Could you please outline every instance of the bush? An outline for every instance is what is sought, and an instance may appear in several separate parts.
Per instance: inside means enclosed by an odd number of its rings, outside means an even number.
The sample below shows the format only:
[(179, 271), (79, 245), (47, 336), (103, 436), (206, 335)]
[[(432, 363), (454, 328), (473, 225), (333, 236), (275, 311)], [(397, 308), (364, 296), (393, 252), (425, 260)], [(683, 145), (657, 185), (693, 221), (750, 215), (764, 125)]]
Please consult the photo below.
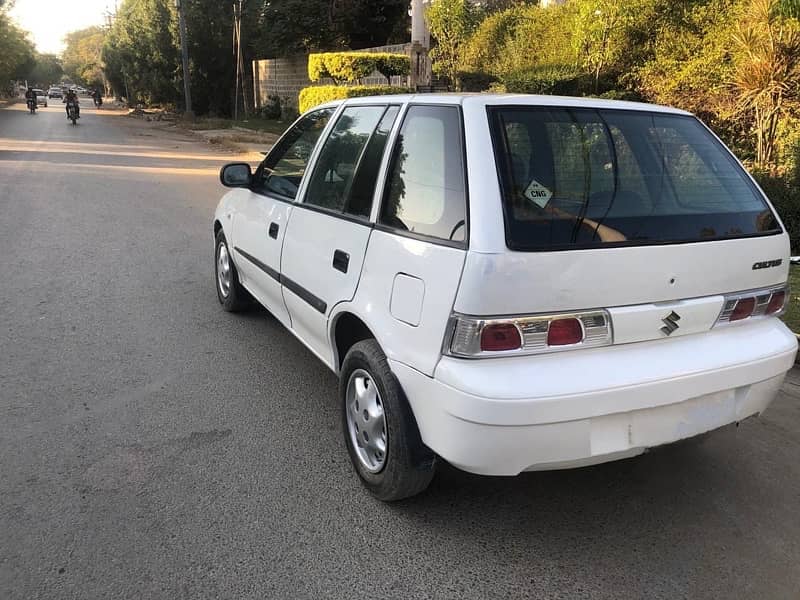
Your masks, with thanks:
[(408, 56), (403, 54), (380, 53), (376, 53), (376, 70), (386, 77), (388, 82), (392, 76), (408, 76), (410, 73), (410, 60)]
[(353, 82), (368, 76), (377, 70), (385, 77), (408, 75), (410, 71), (410, 64), (409, 57), (403, 54), (351, 52), (311, 53), (308, 63), (308, 76), (311, 81), (318, 81), (326, 76), (337, 82)]
[(792, 255), (800, 254), (800, 196), (800, 182), (797, 177), (790, 175), (772, 174), (765, 172), (754, 171), (753, 175), (777, 211), (788, 232), (790, 239)]
[(259, 110), (259, 116), (266, 119), (280, 119), (282, 112), (280, 96), (270, 95), (267, 97), (267, 101)]
[(313, 86), (304, 88), (299, 95), (299, 109), (302, 114), (315, 106), (334, 100), (355, 97), (394, 94), (403, 94), (411, 92), (411, 88), (396, 86), (342, 86), (328, 85), (326, 86)]
[(490, 90), (493, 84), (497, 83), (498, 81), (497, 77), (487, 73), (479, 72), (459, 72), (458, 77), (461, 84), (462, 91), (469, 92), (480, 92)]
[(503, 75), (498, 78), (508, 92), (515, 93), (550, 94), (554, 95), (577, 96), (599, 95), (605, 97), (608, 93), (610, 98), (636, 98), (635, 94), (615, 89), (615, 81), (613, 77), (602, 75), (597, 82), (597, 86), (593, 75), (586, 73), (577, 66), (566, 64), (547, 64), (541, 66), (514, 71)]
[(577, 68), (567, 65), (545, 65), (545, 66), (520, 70), (509, 73), (500, 78), (509, 93), (517, 93), (572, 95), (579, 95), (580, 81), (583, 74)]
[(508, 64), (513, 62), (516, 57), (509, 56), (506, 52), (506, 47), (514, 37), (517, 29), (525, 17), (526, 9), (519, 5), (510, 9), (493, 13), (483, 20), (469, 39), (464, 49), (460, 65), (462, 72), (466, 71), (483, 72), (497, 74), (505, 71)]

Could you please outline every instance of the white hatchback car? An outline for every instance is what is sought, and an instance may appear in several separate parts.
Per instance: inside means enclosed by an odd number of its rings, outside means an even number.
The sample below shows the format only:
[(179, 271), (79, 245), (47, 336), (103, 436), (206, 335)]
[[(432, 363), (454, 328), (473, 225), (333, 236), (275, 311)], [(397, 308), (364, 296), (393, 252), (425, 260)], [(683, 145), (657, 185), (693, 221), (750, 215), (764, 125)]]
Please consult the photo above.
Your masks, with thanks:
[(255, 297), (338, 376), (345, 442), (358, 475), (378, 499), (393, 500), (416, 494), (428, 486), (439, 458), (471, 473), (513, 476), (523, 471), (581, 466), (630, 456), (761, 413), (774, 398), (794, 360), (798, 340), (778, 319), (788, 299), (789, 240), (780, 220), (756, 184), (722, 143), (691, 114), (660, 106), (589, 99), (504, 95), (417, 95), (352, 99), (320, 106), (298, 118), (254, 172), (244, 162), (224, 166), (219, 177), (232, 190), (219, 202), (214, 221), (217, 296), (225, 310), (241, 310)]

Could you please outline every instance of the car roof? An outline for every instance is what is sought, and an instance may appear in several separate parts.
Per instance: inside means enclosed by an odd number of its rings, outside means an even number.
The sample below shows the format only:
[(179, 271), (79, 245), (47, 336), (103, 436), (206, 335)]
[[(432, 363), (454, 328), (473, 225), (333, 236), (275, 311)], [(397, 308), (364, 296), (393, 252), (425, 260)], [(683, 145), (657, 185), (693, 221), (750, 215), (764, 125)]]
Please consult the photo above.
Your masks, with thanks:
[(314, 108), (335, 107), (343, 103), (350, 105), (372, 104), (378, 101), (423, 104), (456, 104), (464, 106), (495, 106), (510, 105), (580, 108), (610, 109), (667, 113), (690, 115), (691, 113), (675, 108), (661, 105), (638, 102), (611, 100), (599, 98), (559, 96), (549, 95), (469, 93), (424, 93), (422, 94), (411, 94), (376, 96), (352, 98), (328, 102)]

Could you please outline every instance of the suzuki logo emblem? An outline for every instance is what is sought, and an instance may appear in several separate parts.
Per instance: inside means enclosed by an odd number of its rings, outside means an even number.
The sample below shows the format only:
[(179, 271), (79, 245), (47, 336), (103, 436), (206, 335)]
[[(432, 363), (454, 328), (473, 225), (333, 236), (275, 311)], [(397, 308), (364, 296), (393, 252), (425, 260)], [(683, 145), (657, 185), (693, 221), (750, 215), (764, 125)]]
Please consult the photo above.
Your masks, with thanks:
[(670, 335), (679, 328), (678, 321), (682, 318), (676, 312), (672, 311), (669, 315), (662, 319), (662, 322), (666, 325), (659, 330), (667, 336)]

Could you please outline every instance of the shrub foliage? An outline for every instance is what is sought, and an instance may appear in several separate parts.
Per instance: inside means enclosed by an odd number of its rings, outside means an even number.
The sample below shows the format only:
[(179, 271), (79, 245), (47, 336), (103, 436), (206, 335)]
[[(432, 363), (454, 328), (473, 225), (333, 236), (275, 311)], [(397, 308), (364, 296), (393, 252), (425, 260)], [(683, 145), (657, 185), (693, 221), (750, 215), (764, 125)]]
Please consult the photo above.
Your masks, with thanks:
[(304, 88), (299, 95), (299, 109), (302, 114), (317, 105), (334, 100), (355, 97), (360, 97), (377, 95), (398, 94), (403, 94), (411, 92), (410, 88), (397, 86), (379, 86), (375, 85), (367, 86), (350, 86), (325, 85), (321, 86), (312, 86)]
[(410, 70), (409, 56), (401, 54), (353, 52), (330, 52), (310, 54), (308, 64), (308, 74), (310, 81), (317, 81), (328, 76), (337, 83), (352, 83), (368, 76), (377, 71), (387, 78), (387, 83), (392, 76), (404, 76), (409, 74)]

